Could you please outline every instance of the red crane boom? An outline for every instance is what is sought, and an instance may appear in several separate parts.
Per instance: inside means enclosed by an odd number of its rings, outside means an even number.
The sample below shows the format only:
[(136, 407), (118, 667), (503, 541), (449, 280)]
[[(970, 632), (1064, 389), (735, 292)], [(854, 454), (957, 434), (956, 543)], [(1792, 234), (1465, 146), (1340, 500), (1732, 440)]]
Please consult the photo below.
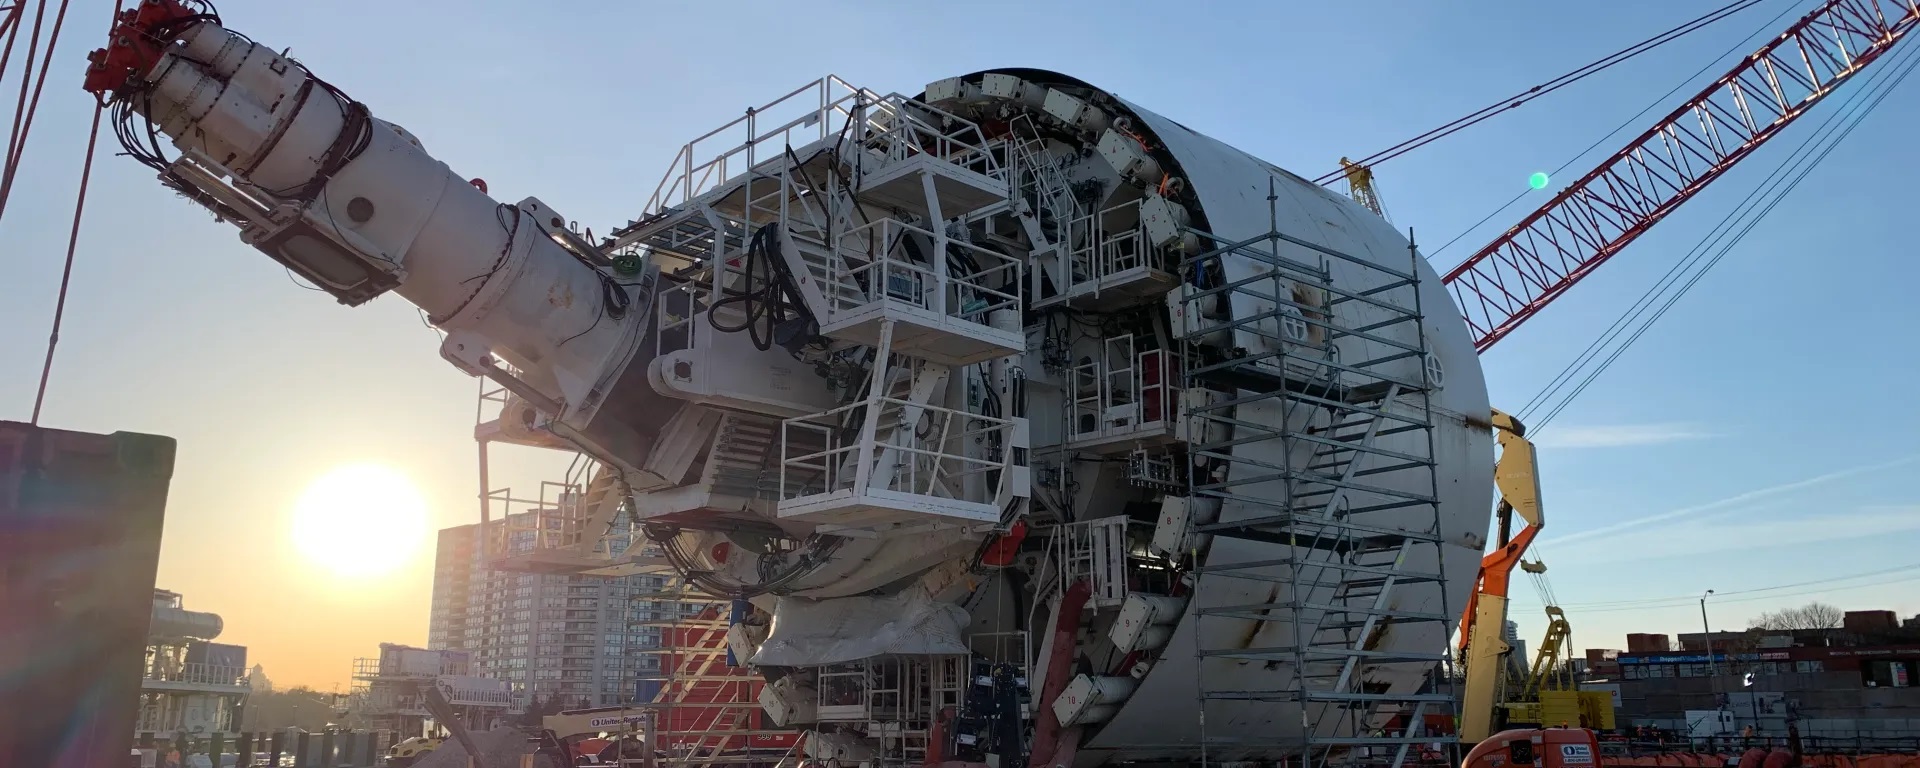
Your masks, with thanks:
[(1920, 0), (1828, 0), (1585, 176), (1443, 276), (1474, 335), (1476, 350), (1485, 351), (1851, 77), (1885, 53), (1920, 22)]

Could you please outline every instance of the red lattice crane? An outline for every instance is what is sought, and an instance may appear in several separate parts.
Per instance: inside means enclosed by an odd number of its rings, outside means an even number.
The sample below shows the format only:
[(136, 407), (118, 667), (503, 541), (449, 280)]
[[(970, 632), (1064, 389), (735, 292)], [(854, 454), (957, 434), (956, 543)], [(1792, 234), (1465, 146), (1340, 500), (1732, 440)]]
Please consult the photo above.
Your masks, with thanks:
[(1476, 349), (1484, 352), (1830, 93), (1892, 48), (1920, 22), (1920, 0), (1828, 0), (1548, 202), (1443, 276), (1475, 337)]

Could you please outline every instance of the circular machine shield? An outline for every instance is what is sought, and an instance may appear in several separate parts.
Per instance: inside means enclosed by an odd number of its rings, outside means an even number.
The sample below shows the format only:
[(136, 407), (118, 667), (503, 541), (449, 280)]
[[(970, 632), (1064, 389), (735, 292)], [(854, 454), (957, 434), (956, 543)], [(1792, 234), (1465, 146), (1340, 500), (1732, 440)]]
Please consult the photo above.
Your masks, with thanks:
[[(1432, 456), (1432, 472), (1377, 475), (1370, 480), (1438, 502), (1399, 511), (1359, 508), (1364, 502), (1326, 500), (1326, 508), (1287, 504), (1282, 481), (1238, 487), (1240, 495), (1266, 496), (1269, 504), (1224, 499), (1218, 520), (1228, 522), (1286, 514), (1366, 517), (1367, 524), (1408, 531), (1439, 531), (1443, 545), (1408, 550), (1402, 568), (1440, 574), (1441, 581), (1403, 585), (1384, 599), (1383, 613), (1458, 615), (1473, 586), (1492, 498), (1492, 448), (1485, 383), (1466, 327), (1435, 271), (1387, 221), (1330, 190), (1070, 77), (1033, 69), (1004, 69), (967, 76), (1011, 75), (1123, 113), (1109, 116), (1152, 145), (1173, 189), (1184, 189), (1205, 249), (1279, 233), (1285, 237), (1260, 241), (1280, 258), (1316, 266), (1342, 297), (1415, 276), (1418, 289), (1400, 288), (1411, 322), (1389, 323), (1391, 311), (1359, 299), (1321, 303), (1336, 309), (1313, 330), (1378, 328), (1358, 333), (1338, 333), (1336, 363), (1356, 368), (1381, 359), (1394, 376), (1419, 383), (1429, 371), (1446, 371), (1445, 387), (1428, 384), (1424, 404), (1433, 428), (1404, 430), (1378, 440), (1381, 449)], [(1245, 573), (1272, 579), (1205, 577), (1167, 644), (1132, 695), (1092, 733), (1080, 751), (1080, 762), (1196, 759), (1204, 742), (1210, 760), (1268, 760), (1298, 749), (1303, 713), (1318, 737), (1354, 735), (1353, 723), (1338, 724), (1330, 704), (1300, 700), (1296, 668), (1304, 657), (1287, 651), (1330, 641), (1296, 642), (1296, 632), (1335, 631), (1309, 609), (1286, 612), (1300, 621), (1195, 617), (1198, 610), (1231, 606), (1328, 603), (1333, 595), (1283, 566), (1246, 568)], [(1307, 688), (1324, 687), (1322, 676), (1346, 674), (1368, 691), (1408, 693), (1421, 686), (1432, 662), (1370, 663), (1352, 654), (1319, 656), (1308, 662)], [(1354, 644), (1369, 652), (1444, 654), (1454, 621), (1380, 622)], [(1234, 445), (1228, 476), (1253, 473), (1253, 464), (1300, 469), (1315, 460), (1311, 447), (1274, 440)], [(1221, 535), (1201, 554), (1201, 567), (1286, 560), (1290, 547), (1285, 543)], [(1287, 299), (1228, 292), (1231, 317), (1280, 316)], [(1269, 259), (1229, 256), (1218, 259), (1224, 282), (1251, 280), (1278, 269)], [(1311, 414), (1294, 424), (1285, 410), (1244, 405), (1234, 418), (1304, 431), (1319, 425)], [(1265, 336), (1253, 325), (1232, 331), (1231, 347), (1260, 350), (1289, 329), (1276, 320)], [(1264, 694), (1234, 699), (1232, 691)], [(1389, 398), (1387, 409), (1407, 400)]]

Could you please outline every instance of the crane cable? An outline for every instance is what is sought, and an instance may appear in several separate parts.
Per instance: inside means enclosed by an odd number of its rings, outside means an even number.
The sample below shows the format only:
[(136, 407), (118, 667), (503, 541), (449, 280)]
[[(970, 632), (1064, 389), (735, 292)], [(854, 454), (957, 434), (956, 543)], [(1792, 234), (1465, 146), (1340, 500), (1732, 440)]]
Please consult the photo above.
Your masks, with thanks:
[(0, 35), (6, 38), (4, 49), (0, 51), (0, 80), (3, 80), (18, 36), (19, 23), (23, 15), (26, 4), (23, 0), (0, 10), (5, 15), (0, 18)]
[[(1920, 48), (1909, 48), (1896, 54), (1904, 59), (1871, 75), (1864, 89), (1855, 91), (1846, 110), (1835, 110), (1801, 145), (1681, 260), (1619, 317), (1610, 328), (1519, 412), (1522, 419), (1546, 408), (1546, 417), (1530, 422), (1532, 432), (1537, 435), (1687, 293), (1737, 245), (1895, 89), (1908, 77), (1920, 61)], [(1603, 353), (1608, 355), (1556, 403), (1552, 399), (1567, 387), (1575, 375)], [(1637, 321), (1638, 327), (1610, 352), (1604, 349)], [(1741, 227), (1728, 241), (1726, 237), (1735, 227)], [(1661, 300), (1676, 283), (1680, 287)], [(1657, 301), (1661, 304), (1642, 320)], [(1748, 217), (1758, 207), (1758, 214)]]
[[(21, 0), (6, 9), (7, 16), (0, 23), (0, 34), (6, 34), (5, 50), (0, 53), (0, 79), (4, 78), (18, 39), (27, 2)], [(15, 109), (12, 129), (4, 157), (0, 157), (0, 161), (10, 165), (14, 155), (13, 148), (20, 131), (19, 123), (26, 112), (22, 106)], [(31, 80), (33, 50), (27, 54), (27, 68), (22, 77), (20, 100), (24, 101), (28, 84)], [(44, 15), (45, 0), (41, 0), (40, 13), (36, 15), (35, 31), (30, 37), (30, 45), (37, 49), (39, 37), (39, 21)]]
[[(48, 0), (41, 0), (38, 5), (26, 55), (23, 60), (22, 76), (4, 161), (4, 170), (0, 172), (0, 218), (4, 215), (17, 174), (27, 138), (30, 133), (61, 31), (69, 0), (62, 0), (50, 32), (46, 38), (46, 49), (39, 63), (39, 77), (35, 83), (35, 56), (40, 53), (41, 34)], [(7, 54), (11, 52), (20, 30), (20, 15), (26, 3), (22, 0), (12, 8)], [(0, 55), (0, 75), (4, 75), (6, 55)]]
[[(1547, 174), (1549, 178), (1556, 177), (1600, 147), (1604, 143), (1631, 127), (1640, 126), (1643, 118), (1703, 75), (1716, 68), (1724, 69), (1721, 62), (1743, 50), (1750, 50), (1758, 39), (1773, 32), (1779, 22), (1797, 9), (1798, 4), (1789, 5), (1778, 14), (1762, 24), (1751, 34), (1708, 61), (1697, 71), (1683, 79), (1667, 92), (1653, 100), (1639, 112), (1624, 121)], [(1458, 242), (1537, 191), (1528, 187), (1472, 225), (1466, 228), (1435, 250), (1424, 254), (1431, 261)]]
[[(1778, 188), (1759, 215), (1747, 221), (1743, 229), (1700, 269), (1623, 343), (1538, 422), (1529, 421), (1529, 435), (1537, 435), (1571, 402), (1688, 291), (1794, 189), (1822, 160), (1920, 64), (1920, 49), (1907, 49), (1894, 54), (1907, 58), (1869, 76), (1863, 91), (1856, 91), (1847, 107), (1835, 111), (1764, 181), (1741, 204), (1695, 246), (1694, 250), (1615, 321), (1614, 326), (1556, 378), (1519, 413), (1526, 420), (1555, 392), (1598, 353), (1598, 349), (1613, 338), (1680, 277), (1681, 273), (1699, 260), (1711, 245), (1757, 205), (1755, 201), (1771, 187)], [(1779, 180), (1794, 171), (1795, 157), (1806, 160), (1807, 150), (1826, 137), (1817, 157), (1800, 165), (1796, 177), (1784, 188), (1779, 188)], [(1829, 129), (1852, 110), (1852, 118), (1836, 137)], [(1531, 548), (1537, 557), (1543, 557), (1543, 542), (1535, 542)]]
[[(1735, 56), (1742, 50), (1746, 50), (1755, 44), (1755, 40), (1765, 35), (1772, 35), (1772, 32), (1780, 20), (1797, 10), (1801, 4), (1789, 4), (1789, 6), (1761, 25), (1752, 33), (1724, 50), (1720, 55), (1707, 61), (1692, 73), (1673, 86), (1663, 94), (1650, 102), (1633, 117), (1629, 117), (1614, 129), (1603, 136), (1599, 136), (1592, 144), (1588, 144), (1588, 148), (1579, 152), (1560, 165), (1562, 166), (1554, 169), (1552, 175), (1557, 175), (1578, 161), (1580, 161), (1580, 157), (1585, 157), (1601, 146), (1601, 142), (1605, 142), (1614, 136), (1634, 125), (1638, 125), (1638, 121), (1648, 113), (1656, 108), (1661, 108), (1665, 102), (1675, 94), (1706, 73), (1711, 69), (1715, 69), (1716, 65), (1730, 56)], [(1467, 234), (1471, 234), (1487, 223), (1497, 215), (1499, 215), (1528, 196), (1528, 194), (1532, 194), (1532, 190), (1523, 190), (1522, 194), (1517, 194), (1513, 200), (1507, 200), (1507, 204), (1502, 205), (1481, 219), (1472, 227), (1466, 228), (1457, 234), (1445, 244), (1433, 252), (1428, 254), (1428, 259), (1447, 250)], [(1517, 413), (1521, 419), (1526, 419), (1530, 420), (1538, 402), (1543, 397), (1549, 396), (1549, 390), (1554, 390), (1577, 371), (1585, 363), (1575, 363), (1560, 373), (1538, 394), (1527, 401), (1525, 405)], [(1546, 541), (1533, 541), (1532, 550), (1536, 555), (1536, 560), (1539, 557), (1544, 557), (1544, 549), (1546, 549)], [(1604, 338), (1595, 342), (1582, 351), (1582, 359), (1584, 359), (1606, 340), (1611, 337), (1603, 334)], [(1532, 430), (1534, 430), (1534, 434), (1538, 434), (1538, 430), (1546, 427), (1546, 420), (1542, 420), (1539, 424), (1532, 424)], [(1835, 115), (1827, 115), (1828, 122), (1833, 120)], [(1614, 324), (1620, 324), (1619, 320)], [(1646, 299), (1642, 297), (1642, 302)]]
[(46, 354), (36, 392), (30, 423), (38, 425), (50, 376), (64, 313), (86, 199), (101, 118), (104, 111), (104, 105), (96, 104), (93, 116), (62, 273)]
[[(1904, 573), (1920, 569), (1920, 561), (1897, 566), (1850, 574), (1762, 587), (1716, 593), (1716, 599), (1737, 595), (1744, 595), (1788, 589)], [(1648, 603), (1679, 603), (1696, 601), (1700, 596), (1696, 594), (1629, 600), (1594, 601), (1574, 604), (1585, 607), (1610, 607), (1644, 605)], [(1894, 581), (1904, 580), (1912, 577), (1903, 577)]]
[[(100, 123), (106, 105), (96, 100), (83, 164), (48, 344), (29, 422), (37, 427), (43, 407), (70, 286), (78, 239), (96, 150)], [(26, 134), (25, 128), (30, 128), (33, 112), (29, 112), (23, 128), (18, 135), (19, 143), (17, 149), (11, 149), (7, 164), (5, 186), (0, 188), (0, 215), (4, 212), (5, 195), (8, 191), (17, 169)], [(67, 7), (67, 0), (62, 1), (48, 44), (47, 61), (51, 60)], [(124, 0), (117, 0), (112, 20), (119, 19)], [(43, 61), (40, 81), (43, 86), (47, 67)], [(37, 108), (40, 92), (36, 87), (33, 99)], [(26, 78), (23, 74), (23, 91)]]
[[(1420, 148), (1595, 74), (1761, 3), (1766, 0), (1737, 0), (1715, 10), (1499, 101), (1354, 162), (1357, 165), (1370, 167)], [(1316, 184), (1326, 185), (1347, 177), (1345, 168), (1328, 173), (1314, 180)]]
[[(1774, 594), (1751, 595), (1723, 600), (1717, 593), (1714, 597), (1713, 603), (1743, 603), (1795, 597), (1823, 595), (1838, 591), (1903, 584), (1920, 580), (1920, 574), (1916, 574), (1843, 586), (1822, 586), (1818, 588)], [(1687, 607), (1699, 600), (1699, 595), (1678, 599), (1670, 598), (1671, 602), (1652, 604), (1642, 602), (1638, 604), (1579, 609), (1581, 613), (1598, 613), (1654, 610)]]

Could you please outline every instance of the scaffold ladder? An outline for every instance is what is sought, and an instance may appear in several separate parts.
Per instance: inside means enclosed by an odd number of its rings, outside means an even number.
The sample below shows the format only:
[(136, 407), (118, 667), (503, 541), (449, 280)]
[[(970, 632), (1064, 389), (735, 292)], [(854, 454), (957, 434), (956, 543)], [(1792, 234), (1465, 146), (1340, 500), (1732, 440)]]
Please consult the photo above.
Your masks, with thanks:
[(651, 700), (640, 703), (654, 713), (657, 737), (668, 753), (664, 764), (678, 768), (708, 768), (719, 765), (769, 762), (768, 758), (756, 753), (752, 738), (783, 732), (757, 730), (759, 676), (737, 671), (727, 663), (729, 622), (727, 602), (702, 593), (682, 576), (672, 575), (659, 590), (639, 593), (632, 598), (647, 616), (632, 622), (637, 631), (658, 632), (661, 641), (641, 653), (659, 658), (657, 670), (635, 669), (635, 688), (641, 682), (653, 682), (658, 686)]
[[(1420, 742), (1425, 715), (1453, 710), (1451, 695), (1370, 680), (1370, 671), (1447, 664), (1446, 631), (1450, 615), (1441, 586), (1444, 563), (1434, 453), (1431, 366), (1420, 303), (1417, 253), (1400, 269), (1288, 236), (1274, 230), (1236, 243), (1197, 232), (1218, 245), (1185, 262), (1184, 315), (1185, 387), (1214, 391), (1212, 401), (1188, 408), (1195, 468), (1188, 479), (1190, 497), (1219, 500), (1219, 519), (1198, 528), (1214, 538), (1196, 562), (1196, 595), (1238, 595), (1195, 607), (1195, 649), (1202, 665), (1259, 665), (1288, 674), (1255, 676), (1214, 673), (1198, 675), (1202, 758), (1233, 761), (1255, 748), (1296, 749), (1303, 766), (1400, 766)], [(1298, 732), (1276, 738), (1208, 735), (1208, 719), (1247, 714), (1249, 705), (1282, 707), (1298, 720)], [(1435, 638), (1431, 649), (1382, 643), (1391, 630), (1426, 625)], [(1280, 544), (1277, 556), (1237, 557), (1223, 539)], [(1408, 607), (1410, 589), (1429, 595), (1421, 606)], [(1222, 334), (1233, 334), (1233, 353), (1220, 352)], [(1267, 685), (1221, 681), (1279, 680)]]

